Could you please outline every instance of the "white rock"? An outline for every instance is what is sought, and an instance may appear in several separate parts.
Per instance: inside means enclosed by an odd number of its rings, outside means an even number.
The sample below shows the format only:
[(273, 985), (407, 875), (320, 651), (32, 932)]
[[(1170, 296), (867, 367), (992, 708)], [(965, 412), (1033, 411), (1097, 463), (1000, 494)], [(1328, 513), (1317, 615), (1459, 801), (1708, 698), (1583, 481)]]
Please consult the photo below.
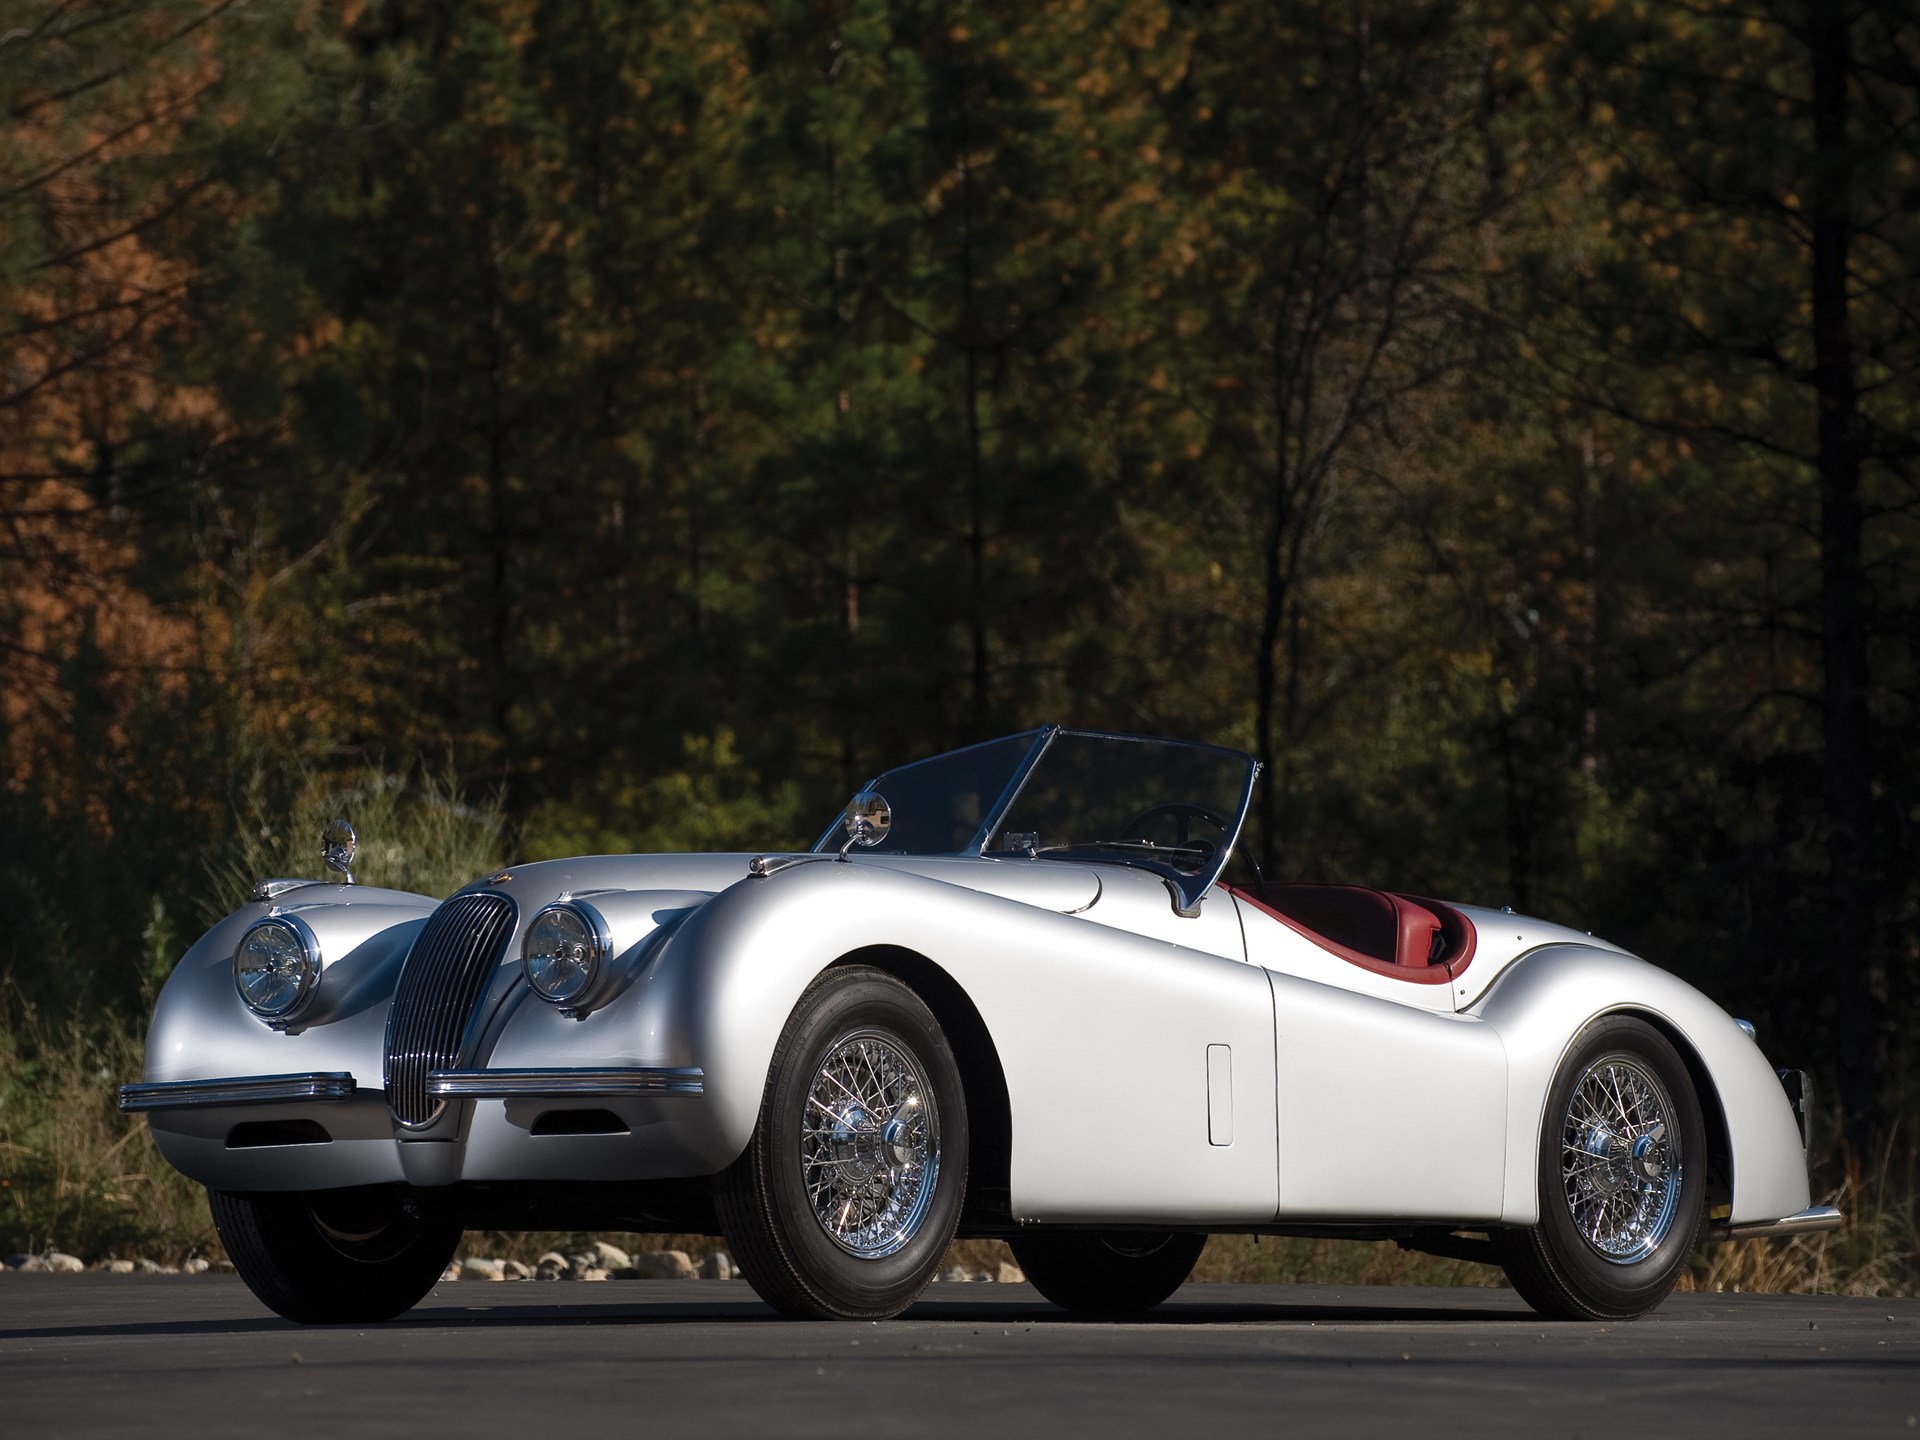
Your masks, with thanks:
[(1026, 1278), (1022, 1269), (1016, 1264), (1006, 1261), (1001, 1261), (998, 1266), (995, 1278), (1000, 1283), (1016, 1284), (1025, 1283)]
[(470, 1257), (460, 1261), (460, 1280), (502, 1281), (505, 1277), (504, 1265), (500, 1260), (481, 1257)]
[(556, 1252), (549, 1251), (540, 1256), (535, 1263), (534, 1275), (537, 1280), (554, 1280), (571, 1278), (571, 1267), (567, 1258)]
[(687, 1252), (676, 1250), (641, 1252), (634, 1257), (631, 1269), (633, 1278), (682, 1280), (698, 1278), (698, 1273)]
[(634, 1264), (627, 1252), (606, 1241), (595, 1241), (593, 1260), (599, 1267), (612, 1271), (630, 1268)]
[(137, 1269), (143, 1273), (178, 1273), (174, 1267), (164, 1266), (145, 1257), (140, 1257), (135, 1263)]
[(43, 1273), (52, 1269), (45, 1257), (37, 1255), (24, 1255), (10, 1258), (10, 1267), (23, 1272)]
[(701, 1261), (698, 1268), (699, 1278), (724, 1280), (734, 1278), (736, 1272), (730, 1257), (726, 1252), (714, 1252)]
[(597, 1255), (582, 1253), (568, 1256), (570, 1276), (576, 1280), (584, 1277), (584, 1273), (589, 1269), (600, 1268)]
[(955, 1265), (937, 1273), (935, 1279), (946, 1282), (957, 1283), (967, 1283), (971, 1278), (970, 1272), (963, 1267)]
[(595, 1266), (574, 1271), (574, 1279), (585, 1282), (602, 1281), (609, 1279), (609, 1272), (603, 1268)]
[(528, 1280), (532, 1278), (534, 1273), (531, 1267), (515, 1259), (507, 1259), (502, 1262), (506, 1278), (514, 1280)]
[(136, 1268), (133, 1261), (125, 1259), (115, 1259), (107, 1262), (104, 1268), (110, 1273), (119, 1274), (132, 1274)]
[(438, 1284), (461, 1280), (461, 1262), (455, 1260), (448, 1265), (441, 1275)]
[(60, 1251), (51, 1251), (44, 1257), (48, 1269), (56, 1273), (83, 1273), (87, 1266), (77, 1257)]
[(203, 1258), (195, 1257), (185, 1261), (181, 1268), (184, 1273), (193, 1274), (199, 1274), (206, 1273), (210, 1267), (209, 1262)]

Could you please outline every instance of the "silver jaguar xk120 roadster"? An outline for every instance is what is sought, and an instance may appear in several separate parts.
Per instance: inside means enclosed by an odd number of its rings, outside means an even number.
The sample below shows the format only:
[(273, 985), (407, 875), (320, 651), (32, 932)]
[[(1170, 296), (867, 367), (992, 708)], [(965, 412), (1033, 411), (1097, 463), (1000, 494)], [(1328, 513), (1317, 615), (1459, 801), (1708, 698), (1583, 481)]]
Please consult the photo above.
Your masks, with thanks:
[(399, 1315), (428, 1293), (467, 1227), (720, 1233), (758, 1294), (789, 1316), (875, 1318), (897, 1315), (922, 1291), (954, 1236), (1004, 1237), (1040, 1292), (1071, 1311), (1118, 1316), (1158, 1305), (1186, 1279), (1209, 1232), (1389, 1238), (1415, 1249), (1498, 1262), (1534, 1308), (1562, 1318), (1632, 1318), (1666, 1297), (1697, 1240), (1832, 1229), (1838, 1212), (1809, 1206), (1806, 1078), (1769, 1065), (1749, 1028), (1681, 981), (1602, 939), (1517, 914), (1347, 886), (1226, 878), (1257, 768), (1246, 754), (1211, 746), (1047, 727), (901, 766), (875, 779), (807, 854), (606, 856), (515, 865), (440, 899), (353, 884), (351, 826), (328, 826), (322, 853), (341, 883), (272, 878), (189, 949), (158, 998), (143, 1081), (120, 1091), (175, 1167), (208, 1187), (218, 1231), (240, 1274), (266, 1306), (300, 1322), (365, 1322)]

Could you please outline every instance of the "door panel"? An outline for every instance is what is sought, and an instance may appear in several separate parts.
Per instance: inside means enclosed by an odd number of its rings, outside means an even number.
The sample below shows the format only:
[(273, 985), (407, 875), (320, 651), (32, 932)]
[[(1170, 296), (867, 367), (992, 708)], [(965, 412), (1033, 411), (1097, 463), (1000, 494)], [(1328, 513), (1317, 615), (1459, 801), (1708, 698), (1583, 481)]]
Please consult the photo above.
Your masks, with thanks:
[(1321, 951), (1302, 936), (1250, 907), (1242, 906), (1249, 960), (1270, 970), (1275, 1006), (1280, 1217), (1287, 1218), (1449, 1220), (1496, 1219), (1502, 1211), (1508, 1068), (1503, 1044), (1495, 1029), (1451, 1010), (1451, 986), (1414, 984), (1370, 972)]

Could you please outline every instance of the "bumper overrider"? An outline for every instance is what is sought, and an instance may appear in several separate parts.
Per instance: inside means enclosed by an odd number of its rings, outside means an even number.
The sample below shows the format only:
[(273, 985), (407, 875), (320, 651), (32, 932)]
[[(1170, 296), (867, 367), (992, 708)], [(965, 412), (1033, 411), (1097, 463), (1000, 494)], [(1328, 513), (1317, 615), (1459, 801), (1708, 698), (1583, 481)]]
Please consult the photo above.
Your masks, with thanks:
[[(576, 1068), (437, 1070), (428, 1075), (427, 1093), (445, 1099), (486, 1099), (609, 1098), (671, 1096), (698, 1097), (704, 1093), (704, 1073), (700, 1067), (623, 1067), (602, 1069)], [(174, 1082), (145, 1082), (120, 1086), (117, 1102), (122, 1113), (132, 1113), (304, 1102), (350, 1101), (362, 1093), (353, 1075), (345, 1072), (315, 1072), (265, 1076), (230, 1077)]]

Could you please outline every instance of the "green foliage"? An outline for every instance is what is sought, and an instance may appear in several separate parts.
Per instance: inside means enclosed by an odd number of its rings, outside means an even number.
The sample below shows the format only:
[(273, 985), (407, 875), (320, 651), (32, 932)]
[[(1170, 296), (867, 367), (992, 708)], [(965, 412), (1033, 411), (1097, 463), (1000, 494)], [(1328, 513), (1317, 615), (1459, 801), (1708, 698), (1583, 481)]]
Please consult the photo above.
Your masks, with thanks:
[(586, 854), (757, 851), (806, 849), (817, 833), (819, 817), (803, 810), (800, 786), (793, 780), (774, 780), (757, 775), (740, 760), (731, 732), (723, 730), (712, 738), (687, 737), (680, 769), (646, 780), (545, 803), (526, 822), (524, 852), (534, 860)]

